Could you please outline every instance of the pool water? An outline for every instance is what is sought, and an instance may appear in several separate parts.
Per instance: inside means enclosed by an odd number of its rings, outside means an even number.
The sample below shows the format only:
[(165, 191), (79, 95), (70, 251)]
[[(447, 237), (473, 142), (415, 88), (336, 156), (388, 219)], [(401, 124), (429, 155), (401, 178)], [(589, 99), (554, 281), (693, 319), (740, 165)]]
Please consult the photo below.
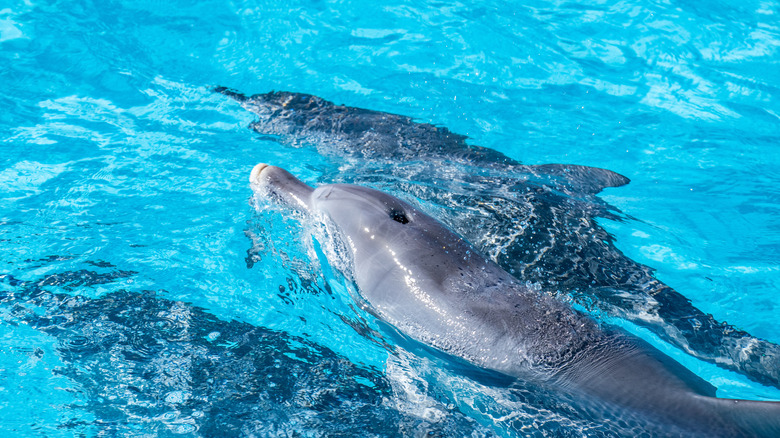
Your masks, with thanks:
[[(780, 53), (779, 2), (499, 2), (384, 2), (118, 1), (110, 2), (9, 0), (0, 7), (0, 349), (0, 436), (408, 436), (429, 434), (443, 436), (609, 436), (611, 432), (559, 399), (527, 397), (527, 388), (508, 389), (472, 377), (396, 336), (353, 303), (354, 285), (315, 260), (318, 253), (307, 240), (313, 226), (278, 209), (256, 205), (247, 181), (252, 166), (261, 161), (283, 166), (308, 183), (318, 184), (341, 169), (339, 160), (307, 147), (292, 147), (246, 129), (256, 117), (212, 88), (223, 85), (249, 94), (280, 90), (310, 93), (346, 105), (410, 116), (468, 136), (470, 143), (494, 149), (526, 164), (569, 163), (610, 169), (632, 179), (628, 186), (607, 189), (598, 196), (621, 211), (626, 221), (598, 220), (628, 257), (656, 269), (656, 276), (691, 300), (696, 307), (759, 338), (780, 344)], [(720, 397), (780, 400), (780, 389), (692, 358), (646, 330), (611, 319), (653, 343), (718, 388)]]

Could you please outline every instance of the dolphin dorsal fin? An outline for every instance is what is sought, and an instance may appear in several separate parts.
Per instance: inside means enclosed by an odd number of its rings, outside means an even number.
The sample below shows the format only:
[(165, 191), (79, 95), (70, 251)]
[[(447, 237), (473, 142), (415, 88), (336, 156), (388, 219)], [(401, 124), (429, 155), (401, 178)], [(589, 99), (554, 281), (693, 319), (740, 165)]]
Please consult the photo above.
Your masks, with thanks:
[(541, 165), (532, 165), (528, 166), (532, 171), (541, 175), (553, 176), (558, 189), (577, 195), (590, 195), (598, 193), (605, 188), (610, 187), (619, 187), (628, 184), (630, 179), (613, 171), (601, 168), (578, 165), (564, 164), (543, 164)]

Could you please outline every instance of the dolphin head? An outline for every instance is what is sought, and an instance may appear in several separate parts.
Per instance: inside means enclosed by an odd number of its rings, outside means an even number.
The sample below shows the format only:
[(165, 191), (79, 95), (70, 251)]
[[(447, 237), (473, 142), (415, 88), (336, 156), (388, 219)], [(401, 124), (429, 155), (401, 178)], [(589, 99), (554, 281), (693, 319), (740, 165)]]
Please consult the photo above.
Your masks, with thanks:
[(448, 278), (471, 263), (483, 264), (483, 258), (471, 256), (475, 251), (462, 239), (437, 221), (410, 204), (389, 194), (367, 187), (343, 184), (319, 186), (311, 195), (311, 207), (314, 212), (323, 214), (339, 229), (352, 253), (356, 279), (362, 291), (368, 295), (407, 292), (414, 294), (422, 290), (445, 293)]
[(365, 240), (376, 242), (380, 245), (389, 245), (388, 238), (392, 240), (401, 239), (419, 226), (418, 221), (425, 219), (416, 208), (405, 202), (388, 194), (366, 187), (344, 184), (323, 185), (313, 191), (311, 198), (313, 210), (326, 214), (339, 228), (343, 232), (355, 240)]
[(462, 292), (470, 280), (475, 288), (484, 281), (486, 273), (499, 269), (483, 257), (461, 238), (437, 221), (409, 203), (384, 192), (361, 186), (342, 184), (325, 185), (312, 189), (282, 168), (260, 164), (255, 167), (250, 178), (253, 188), (258, 195), (268, 196), (285, 205), (322, 217), (334, 226), (350, 254), (353, 269), (351, 273), (363, 295), (376, 309), (396, 313), (410, 311), (409, 306), (435, 302), (443, 294)]

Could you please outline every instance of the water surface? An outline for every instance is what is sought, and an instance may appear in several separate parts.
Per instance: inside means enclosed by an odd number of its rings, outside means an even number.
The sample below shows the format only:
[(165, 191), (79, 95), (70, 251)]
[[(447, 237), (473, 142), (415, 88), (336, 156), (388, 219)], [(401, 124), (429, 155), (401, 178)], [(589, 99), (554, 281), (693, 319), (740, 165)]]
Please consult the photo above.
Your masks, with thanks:
[[(312, 184), (340, 168), (338, 160), (262, 138), (246, 129), (253, 116), (211, 89), (219, 84), (250, 93), (276, 89), (311, 93), (339, 103), (411, 116), (469, 136), (469, 142), (497, 150), (524, 163), (571, 163), (612, 169), (632, 179), (628, 186), (607, 190), (600, 196), (634, 220), (602, 222), (628, 257), (657, 269), (657, 276), (717, 318), (772, 342), (779, 343), (780, 229), (780, 88), (780, 4), (775, 1), (717, 2), (482, 2), (478, 5), (444, 2), (157, 2), (9, 1), (0, 10), (0, 255), (0, 387), (1, 431), (4, 436), (143, 435), (287, 435), (327, 436), (358, 431), (384, 436), (431, 432), (446, 435), (599, 434), (603, 430), (583, 417), (558, 413), (544, 401), (497, 389), (444, 367), (437, 359), (386, 343), (375, 321), (353, 306), (347, 283), (327, 282), (312, 267), (298, 221), (271, 210), (259, 215), (250, 202), (247, 174), (259, 160), (283, 166)], [(779, 400), (780, 391), (689, 357), (637, 330), (717, 387), (719, 396)]]

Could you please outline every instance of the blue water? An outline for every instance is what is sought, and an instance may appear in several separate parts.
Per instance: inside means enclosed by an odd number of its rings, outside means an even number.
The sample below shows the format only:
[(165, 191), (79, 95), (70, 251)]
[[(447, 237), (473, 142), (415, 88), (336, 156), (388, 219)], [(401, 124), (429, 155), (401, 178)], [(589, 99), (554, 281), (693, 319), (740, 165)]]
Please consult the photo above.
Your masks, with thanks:
[[(113, 2), (8, 0), (0, 8), (0, 277), (0, 432), (1, 436), (301, 435), (408, 435), (430, 432), (446, 436), (549, 434), (577, 436), (599, 432), (598, 425), (550, 411), (453, 372), (435, 359), (382, 344), (378, 323), (353, 305), (348, 282), (326, 284), (312, 269), (307, 246), (300, 242), (300, 222), (275, 212), (256, 213), (246, 178), (255, 162), (273, 162), (313, 184), (340, 165), (310, 149), (293, 149), (245, 129), (255, 117), (211, 88), (220, 84), (248, 93), (287, 90), (311, 93), (339, 103), (410, 116), (470, 136), (470, 143), (492, 148), (525, 163), (571, 163), (611, 169), (632, 179), (628, 186), (604, 190), (601, 197), (633, 219), (621, 222), (601, 220), (626, 256), (657, 269), (657, 277), (691, 299), (697, 307), (760, 338), (780, 344), (780, 64), (780, 1), (488, 2), (475, 5), (436, 1), (188, 2), (117, 1)], [(627, 325), (719, 388), (718, 396), (780, 400), (780, 391), (691, 358), (644, 331)], [(40, 296), (20, 303), (7, 298), (8, 294)]]

